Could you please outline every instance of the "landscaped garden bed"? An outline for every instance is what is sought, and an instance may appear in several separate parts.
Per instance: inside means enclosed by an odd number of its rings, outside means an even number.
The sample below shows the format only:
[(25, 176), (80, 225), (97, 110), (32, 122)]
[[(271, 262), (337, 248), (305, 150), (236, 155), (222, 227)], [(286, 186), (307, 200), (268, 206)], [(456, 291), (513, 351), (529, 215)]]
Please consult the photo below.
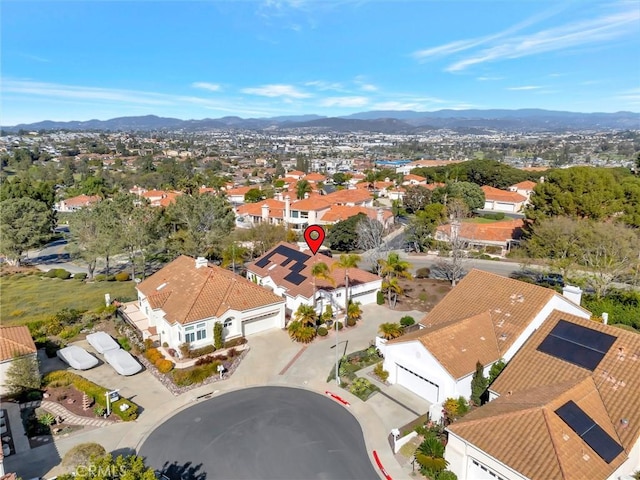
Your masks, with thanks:
[[(373, 384), (366, 378), (358, 378), (356, 372), (362, 369), (378, 363), (382, 360), (375, 347), (369, 347), (366, 349), (357, 351), (342, 357), (339, 361), (338, 372), (340, 376), (340, 386), (364, 401), (380, 390), (377, 386)], [(327, 378), (327, 382), (335, 381), (335, 365)]]

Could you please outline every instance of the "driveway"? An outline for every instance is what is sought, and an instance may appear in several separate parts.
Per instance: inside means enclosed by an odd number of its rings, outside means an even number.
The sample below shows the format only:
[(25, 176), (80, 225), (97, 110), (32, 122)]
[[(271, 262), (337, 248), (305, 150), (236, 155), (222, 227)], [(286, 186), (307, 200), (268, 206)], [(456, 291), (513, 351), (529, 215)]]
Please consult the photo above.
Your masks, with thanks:
[(370, 479), (379, 478), (370, 461), (359, 423), (346, 409), (325, 396), (305, 390), (286, 387), (255, 387), (230, 393), (205, 401), (178, 413), (152, 432), (140, 449), (139, 454), (146, 458), (148, 465), (161, 472), (172, 480), (253, 479), (303, 480), (308, 479)]

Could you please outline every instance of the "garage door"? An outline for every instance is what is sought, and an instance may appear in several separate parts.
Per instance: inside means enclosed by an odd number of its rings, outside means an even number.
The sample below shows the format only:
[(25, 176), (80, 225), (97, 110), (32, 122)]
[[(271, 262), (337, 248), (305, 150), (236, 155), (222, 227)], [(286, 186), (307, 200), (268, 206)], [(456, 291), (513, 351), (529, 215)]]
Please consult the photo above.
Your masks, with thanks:
[(279, 319), (277, 313), (274, 313), (256, 317), (243, 321), (243, 335), (247, 336), (258, 333), (275, 328), (279, 328)]
[(407, 368), (397, 363), (397, 383), (403, 386), (423, 398), (432, 403), (437, 403), (439, 400), (439, 386)]
[(506, 480), (490, 468), (478, 461), (470, 457), (469, 456), (468, 463), (467, 474), (467, 478), (477, 480)]
[(514, 212), (516, 206), (512, 203), (508, 203), (498, 202), (496, 204), (496, 210), (502, 211), (505, 212)]

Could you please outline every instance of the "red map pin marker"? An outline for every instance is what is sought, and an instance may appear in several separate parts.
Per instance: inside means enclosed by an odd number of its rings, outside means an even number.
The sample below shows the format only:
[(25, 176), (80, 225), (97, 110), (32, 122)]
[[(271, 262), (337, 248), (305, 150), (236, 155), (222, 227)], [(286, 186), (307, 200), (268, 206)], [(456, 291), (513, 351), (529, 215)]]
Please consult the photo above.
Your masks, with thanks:
[(319, 249), (323, 242), (325, 238), (325, 232), (322, 226), (316, 225), (310, 225), (305, 229), (304, 233), (304, 237), (305, 241), (312, 252), (315, 255)]

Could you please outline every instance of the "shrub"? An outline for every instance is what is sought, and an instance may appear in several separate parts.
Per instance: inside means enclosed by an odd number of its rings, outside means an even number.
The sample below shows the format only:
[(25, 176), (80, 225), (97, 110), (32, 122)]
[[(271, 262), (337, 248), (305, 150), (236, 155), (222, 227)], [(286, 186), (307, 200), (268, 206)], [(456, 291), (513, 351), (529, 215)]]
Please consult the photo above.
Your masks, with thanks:
[(97, 405), (93, 410), (96, 416), (101, 417), (103, 417), (104, 416), (106, 412), (106, 408), (100, 405)]
[(124, 351), (129, 351), (131, 350), (131, 346), (128, 338), (126, 337), (121, 337), (117, 339), (117, 340), (122, 349), (126, 350)]
[(367, 398), (369, 393), (373, 390), (373, 386), (369, 380), (365, 378), (356, 378), (353, 382), (350, 387), (350, 392), (363, 400)]
[(81, 272), (79, 273), (75, 273), (72, 277), (76, 280), (85, 280), (87, 277), (87, 273)]
[(109, 275), (106, 277), (106, 281), (111, 282), (115, 281), (115, 275)]
[(226, 348), (230, 348), (246, 344), (248, 340), (244, 337), (237, 337), (230, 340), (226, 341), (225, 342), (224, 347)]
[(57, 351), (61, 348), (59, 344), (55, 342), (50, 340), (46, 340), (44, 347), (45, 348), (45, 352), (48, 358), (51, 358), (56, 357)]
[(307, 326), (303, 325), (300, 321), (293, 321), (289, 323), (287, 328), (290, 338), (295, 341), (302, 343), (309, 343), (313, 340), (316, 335), (316, 329), (311, 326)]
[(169, 348), (168, 351), (168, 353), (171, 357), (176, 358), (177, 354), (176, 350), (172, 348)]
[(175, 365), (172, 361), (165, 359), (160, 359), (155, 362), (155, 365), (159, 372), (165, 374), (169, 372), (173, 369)]
[(415, 324), (415, 319), (411, 316), (403, 316), (400, 320), (400, 324), (404, 327), (410, 326), (414, 324)]
[(348, 319), (347, 317), (346, 323), (348, 327), (351, 327), (355, 326), (357, 322), (356, 321), (354, 318), (349, 317)]
[(319, 327), (317, 330), (317, 334), (322, 337), (323, 337), (328, 335), (328, 331), (326, 327)]
[(438, 473), (436, 477), (436, 480), (458, 480), (458, 479), (457, 475), (453, 472), (448, 470), (443, 470)]
[(388, 380), (389, 374), (389, 372), (384, 369), (383, 366), (383, 362), (379, 362), (374, 368), (373, 373), (384, 383)]
[(55, 421), (55, 417), (50, 413), (47, 412), (39, 417), (38, 416), (38, 421), (43, 425), (47, 426), (51, 426)]
[(149, 338), (148, 338), (144, 340), (144, 344), (145, 350), (147, 350), (153, 347), (153, 340), (152, 340)]
[(58, 269), (56, 273), (56, 277), (60, 279), (65, 280), (71, 278), (71, 273), (67, 271), (64, 269)]
[(189, 343), (186, 342), (179, 345), (179, 350), (183, 358), (190, 358), (190, 347)]
[(127, 272), (118, 272), (118, 273), (114, 275), (114, 279), (119, 282), (128, 281), (130, 277), (129, 273)]
[(107, 280), (107, 276), (104, 274), (99, 274), (94, 276), (94, 281), (98, 282), (102, 282)]
[(196, 360), (195, 365), (198, 366), (207, 365), (217, 360), (216, 356), (211, 355), (207, 355)]
[(96, 443), (83, 443), (73, 446), (64, 456), (62, 462), (62, 466), (67, 468), (74, 469), (82, 465), (89, 465), (92, 459), (106, 455), (106, 451), (104, 447)]
[(340, 322), (336, 321), (333, 326), (333, 328), (338, 330), (338, 331), (342, 330), (343, 326), (342, 322)]
[[(129, 401), (125, 399), (121, 399), (116, 402), (112, 403), (111, 408), (113, 413), (120, 417), (124, 421), (132, 421), (137, 418), (138, 406)], [(119, 408), (123, 405), (127, 405), (130, 407), (123, 411)]]
[(384, 305), (385, 303), (385, 297), (383, 292), (379, 290), (376, 294), (376, 303), (379, 305)]
[(51, 269), (43, 274), (43, 277), (50, 278), (56, 278), (57, 270), (58, 269)]
[(150, 348), (145, 352), (145, 356), (151, 363), (155, 364), (156, 361), (163, 358), (163, 356), (158, 349), (154, 348)]
[(220, 349), (224, 347), (223, 332), (224, 328), (222, 323), (217, 321), (214, 325), (213, 331), (214, 341), (214, 345), (216, 349)]
[(189, 358), (196, 358), (213, 353), (216, 349), (217, 348), (213, 345), (208, 345), (197, 349), (189, 350), (188, 357)]
[(187, 386), (203, 382), (205, 380), (211, 376), (218, 373), (217, 368), (220, 364), (220, 362), (215, 361), (201, 366), (197, 366), (190, 369), (177, 369), (172, 372), (174, 383), (179, 386)]
[(417, 269), (415, 274), (414, 277), (418, 279), (420, 279), (429, 278), (430, 274), (431, 273), (429, 268), (427, 267), (422, 267)]
[(67, 326), (62, 329), (59, 334), (59, 335), (62, 339), (67, 340), (71, 339), (75, 337), (79, 334), (82, 329), (82, 325), (78, 325), (74, 326)]
[(227, 354), (229, 358), (233, 358), (238, 355), (238, 351), (235, 348), (231, 348), (227, 350)]

